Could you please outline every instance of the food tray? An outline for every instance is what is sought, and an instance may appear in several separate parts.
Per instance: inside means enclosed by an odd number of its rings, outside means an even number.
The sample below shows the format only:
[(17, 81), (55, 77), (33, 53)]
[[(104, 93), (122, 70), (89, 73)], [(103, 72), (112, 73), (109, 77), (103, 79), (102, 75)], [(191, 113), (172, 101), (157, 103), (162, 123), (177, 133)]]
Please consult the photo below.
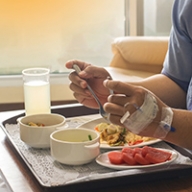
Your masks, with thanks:
[[(59, 163), (54, 161), (50, 154), (50, 149), (34, 149), (27, 146), (22, 142), (19, 138), (17, 123), (17, 119), (25, 114), (21, 114), (10, 118), (4, 121), (0, 124), (8, 139), (24, 162), (26, 164), (42, 187), (47, 188), (59, 188), (71, 190), (74, 189), (90, 189), (94, 187), (94, 190), (98, 186), (99, 188), (107, 186), (121, 185), (126, 184), (162, 178), (174, 177), (177, 175), (192, 175), (192, 160), (190, 160), (192, 153), (189, 151), (164, 142), (163, 141), (159, 143), (154, 145), (155, 147), (168, 148), (166, 149), (176, 150), (179, 154), (180, 159), (177, 162), (158, 167), (153, 167), (146, 169), (135, 169), (123, 170), (119, 171), (103, 167), (99, 165), (94, 161), (86, 165), (78, 166), (71, 166), (63, 165)], [(99, 117), (98, 110), (89, 109), (85, 107), (80, 104), (72, 104), (52, 108), (52, 113), (57, 113), (63, 115), (67, 118), (67, 124), (71, 127), (77, 127), (85, 122), (95, 118)], [(106, 149), (101, 149), (101, 154), (107, 151)]]

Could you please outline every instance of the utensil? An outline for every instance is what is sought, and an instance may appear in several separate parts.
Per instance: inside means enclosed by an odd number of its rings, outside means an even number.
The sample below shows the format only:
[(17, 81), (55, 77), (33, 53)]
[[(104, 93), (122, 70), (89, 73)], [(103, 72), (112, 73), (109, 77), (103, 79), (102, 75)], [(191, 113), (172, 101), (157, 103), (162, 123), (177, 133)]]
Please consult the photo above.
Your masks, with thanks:
[[(99, 107), (99, 111), (101, 116), (106, 120), (109, 121), (108, 117), (108, 113), (105, 112), (101, 103), (100, 102), (100, 101), (95, 93), (88, 83), (87, 82), (87, 87), (93, 96)], [(76, 72), (78, 75), (81, 70), (78, 65), (74, 64), (73, 67), (73, 68)]]

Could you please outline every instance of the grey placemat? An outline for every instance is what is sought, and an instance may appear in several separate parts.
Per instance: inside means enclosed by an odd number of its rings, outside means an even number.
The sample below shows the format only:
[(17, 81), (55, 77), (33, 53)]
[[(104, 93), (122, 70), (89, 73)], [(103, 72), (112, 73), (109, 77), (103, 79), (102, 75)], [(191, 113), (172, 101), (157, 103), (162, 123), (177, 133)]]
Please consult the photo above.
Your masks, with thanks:
[[(124, 175), (133, 174), (147, 170), (130, 169), (128, 170), (118, 171), (104, 167), (98, 164), (94, 161), (88, 164), (79, 166), (70, 166), (58, 163), (51, 157), (49, 149), (36, 149), (29, 147), (24, 143), (20, 140), (19, 133), (19, 128), (17, 124), (6, 124), (5, 126), (14, 145), (19, 151), (29, 167), (40, 182), (43, 185), (48, 187), (65, 185), (71, 183), (80, 182), (97, 179), (116, 177)], [(86, 122), (95, 118), (100, 117), (97, 115), (92, 115), (88, 116), (84, 116), (69, 118), (67, 120), (68, 127), (74, 128)], [(179, 154), (178, 158), (172, 163), (179, 164), (187, 164), (192, 165), (192, 161), (190, 159)], [(169, 149), (173, 149), (163, 141), (153, 145), (157, 147)], [(102, 149), (101, 153), (105, 152), (108, 150)], [(166, 165), (167, 167), (171, 165)]]

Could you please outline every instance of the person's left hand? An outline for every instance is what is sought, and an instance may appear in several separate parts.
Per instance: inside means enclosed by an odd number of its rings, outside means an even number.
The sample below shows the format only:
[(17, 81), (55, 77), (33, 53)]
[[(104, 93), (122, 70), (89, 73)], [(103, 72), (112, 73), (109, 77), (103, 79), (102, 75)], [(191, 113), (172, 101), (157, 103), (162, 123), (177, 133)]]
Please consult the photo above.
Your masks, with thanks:
[[(115, 94), (109, 96), (108, 98), (108, 102), (104, 104), (104, 110), (109, 113), (109, 120), (113, 123), (121, 126), (125, 126), (120, 122), (120, 120), (124, 114), (128, 111), (129, 111), (130, 115), (134, 113), (137, 109), (137, 107), (140, 108), (143, 104), (145, 99), (145, 95), (149, 92), (148, 90), (140, 86), (136, 86), (126, 83), (121, 82), (119, 81), (107, 80), (104, 82), (104, 86), (105, 86), (109, 89), (113, 90)], [(157, 101), (158, 109), (157, 114), (153, 121), (140, 133), (140, 135), (147, 136), (153, 136), (156, 129), (161, 119), (161, 111), (162, 107), (166, 107), (166, 106), (159, 98), (154, 95), (153, 95)], [(152, 94), (151, 91), (150, 94)]]

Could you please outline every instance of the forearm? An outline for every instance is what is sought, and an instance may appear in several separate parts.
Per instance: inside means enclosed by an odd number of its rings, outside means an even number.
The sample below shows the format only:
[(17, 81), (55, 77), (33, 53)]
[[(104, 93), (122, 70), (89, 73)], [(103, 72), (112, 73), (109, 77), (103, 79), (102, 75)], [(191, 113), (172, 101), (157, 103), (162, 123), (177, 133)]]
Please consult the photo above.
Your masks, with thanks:
[(192, 117), (192, 113), (191, 111), (175, 109), (172, 109), (174, 113), (172, 124), (173, 125), (171, 126), (175, 128), (175, 132), (169, 132), (165, 139), (167, 141), (182, 147), (187, 148), (192, 150), (192, 120), (191, 122)]
[(186, 109), (186, 94), (177, 84), (167, 77), (161, 74), (159, 74), (145, 79), (141, 81), (133, 83), (135, 85), (139, 85), (144, 87), (152, 92), (157, 96), (165, 103), (170, 107)]

